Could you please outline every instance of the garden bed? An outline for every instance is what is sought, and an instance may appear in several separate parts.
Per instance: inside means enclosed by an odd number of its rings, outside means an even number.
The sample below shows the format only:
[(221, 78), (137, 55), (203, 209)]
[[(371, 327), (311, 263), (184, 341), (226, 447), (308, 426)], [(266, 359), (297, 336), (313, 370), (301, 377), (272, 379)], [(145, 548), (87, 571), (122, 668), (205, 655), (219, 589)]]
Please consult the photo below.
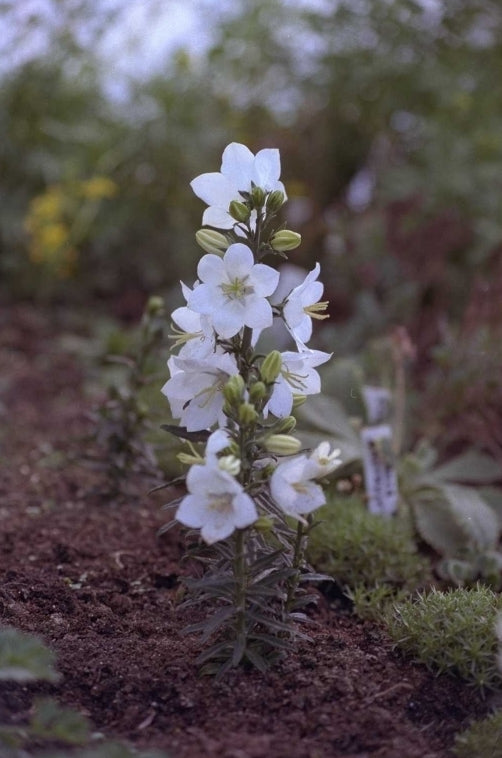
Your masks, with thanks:
[(301, 642), (295, 652), (264, 676), (256, 671), (234, 670), (220, 683), (200, 675), (194, 661), (198, 653), (197, 640), (180, 632), (193, 618), (193, 611), (179, 610), (180, 577), (192, 568), (181, 561), (184, 534), (176, 528), (159, 537), (158, 530), (168, 517), (159, 507), (169, 498), (169, 489), (153, 497), (146, 494), (151, 483), (137, 479), (129, 484), (130, 495), (117, 501), (103, 496), (103, 481), (80, 460), (83, 438), (90, 430), (90, 401), (84, 392), (84, 369), (73, 355), (60, 351), (51, 320), (35, 309), (18, 307), (0, 312), (0, 370), (2, 393), (0, 548), (2, 577), (0, 587), (0, 624), (38, 634), (56, 652), (61, 679), (57, 685), (24, 685), (3, 683), (0, 693), (0, 723), (24, 723), (36, 693), (49, 694), (88, 717), (95, 731), (143, 747), (163, 749), (174, 758), (224, 757), (229, 758), (321, 758), (325, 756), (353, 758), (448, 758), (455, 734), (488, 710), (488, 703), (456, 678), (435, 676), (397, 653), (381, 629), (357, 619), (342, 600), (331, 601), (319, 593), (318, 606), (309, 608), (311, 642)]

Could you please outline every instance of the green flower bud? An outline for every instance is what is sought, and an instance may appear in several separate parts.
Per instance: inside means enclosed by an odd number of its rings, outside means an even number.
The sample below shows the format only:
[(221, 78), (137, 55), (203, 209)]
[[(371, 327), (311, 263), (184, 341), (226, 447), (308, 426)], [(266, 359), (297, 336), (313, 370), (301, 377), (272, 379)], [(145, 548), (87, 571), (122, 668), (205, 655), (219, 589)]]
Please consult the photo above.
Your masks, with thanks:
[(293, 394), (293, 409), (296, 409), (300, 407), (304, 404), (306, 400), (306, 396), (304, 395), (297, 394)]
[(250, 210), (245, 204), (238, 201), (231, 201), (229, 208), (229, 214), (238, 222), (247, 222), (250, 216)]
[(294, 430), (297, 422), (295, 417), (290, 415), (280, 420), (280, 421), (275, 427), (276, 432), (282, 434), (288, 434)]
[(272, 518), (268, 516), (261, 516), (254, 522), (253, 526), (257, 531), (265, 533), (270, 532), (274, 526), (274, 522)]
[(229, 243), (226, 237), (218, 231), (202, 228), (196, 232), (195, 236), (198, 244), (205, 252), (220, 255), (228, 248)]
[(301, 244), (301, 235), (291, 230), (285, 229), (277, 232), (273, 235), (270, 241), (270, 244), (273, 249), (279, 252), (285, 252), (293, 250)]
[(183, 452), (179, 452), (176, 456), (179, 461), (184, 465), (190, 466), (195, 464), (199, 464), (199, 465), (204, 463), (204, 459), (200, 456), (195, 455)]
[(265, 201), (266, 195), (265, 191), (260, 187), (254, 186), (251, 191), (251, 197), (254, 209), (261, 209)]
[(235, 456), (230, 454), (231, 455), (222, 456), (218, 461), (218, 466), (220, 469), (229, 473), (233, 476), (237, 476), (240, 472), (241, 468), (241, 463), (240, 459)]
[(269, 211), (273, 213), (277, 212), (281, 208), (285, 201), (285, 196), (283, 192), (279, 190), (275, 190), (268, 195), (266, 201), (266, 206)]
[(282, 359), (281, 354), (278, 350), (273, 350), (264, 359), (260, 369), (260, 373), (263, 380), (266, 384), (272, 384), (278, 377), (280, 373), (282, 365)]
[(150, 296), (147, 302), (146, 309), (146, 313), (150, 316), (157, 316), (163, 313), (164, 307), (164, 302), (162, 298), (158, 296)]
[(255, 403), (265, 399), (267, 396), (267, 389), (265, 385), (262, 381), (256, 381), (251, 387), (249, 391), (249, 396), (251, 401)]
[(236, 405), (240, 404), (245, 388), (244, 380), (240, 374), (236, 374), (231, 376), (223, 388), (223, 395), (226, 401), (231, 405)]
[(136, 408), (137, 416), (141, 419), (143, 419), (147, 417), (149, 413), (149, 408), (147, 404), (142, 401), (138, 401), (136, 404)]
[(258, 414), (256, 410), (252, 404), (248, 403), (244, 403), (239, 406), (238, 415), (239, 422), (244, 426), (254, 424), (258, 418)]
[(281, 455), (294, 455), (300, 450), (301, 446), (300, 440), (290, 435), (284, 434), (273, 434), (265, 439), (264, 444), (265, 449), (270, 452)]

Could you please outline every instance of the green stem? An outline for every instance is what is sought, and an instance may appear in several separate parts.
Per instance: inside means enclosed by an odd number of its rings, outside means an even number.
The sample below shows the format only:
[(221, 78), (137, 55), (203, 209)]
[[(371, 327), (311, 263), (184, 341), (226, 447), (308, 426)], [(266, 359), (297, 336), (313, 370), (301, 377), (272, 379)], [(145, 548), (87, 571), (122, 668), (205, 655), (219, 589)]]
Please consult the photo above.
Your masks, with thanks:
[(300, 569), (304, 555), (303, 541), (304, 535), (303, 523), (298, 521), (297, 525), (296, 536), (294, 544), (292, 567), (295, 569), (295, 573), (288, 582), (286, 603), (285, 604), (285, 611), (287, 615), (291, 611), (299, 581), (300, 575)]
[[(242, 640), (242, 654), (245, 650), (246, 632), (246, 596), (247, 578), (245, 548), (245, 530), (237, 530), (235, 534), (235, 552), (234, 563), (235, 597), (236, 619), (235, 628), (236, 634), (235, 636), (236, 640)], [(235, 661), (233, 665), (237, 665), (240, 661)]]

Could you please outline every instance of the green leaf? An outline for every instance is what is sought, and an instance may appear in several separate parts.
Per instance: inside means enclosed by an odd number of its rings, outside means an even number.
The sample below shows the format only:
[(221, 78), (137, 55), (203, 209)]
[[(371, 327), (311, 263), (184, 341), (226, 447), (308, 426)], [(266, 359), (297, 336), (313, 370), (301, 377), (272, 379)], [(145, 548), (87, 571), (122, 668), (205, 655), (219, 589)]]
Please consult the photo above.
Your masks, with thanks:
[(55, 654), (45, 646), (40, 639), (33, 635), (24, 633), (11, 628), (0, 629), (0, 680), (11, 680), (19, 682), (25, 682), (37, 680), (42, 680), (54, 682), (58, 681), (60, 675), (54, 670)]
[(35, 701), (35, 711), (30, 724), (32, 734), (41, 738), (61, 741), (70, 744), (81, 744), (87, 741), (89, 736), (89, 726), (87, 720), (77, 712), (69, 709), (60, 707), (57, 702), (50, 698)]
[(421, 537), (439, 553), (448, 556), (454, 556), (467, 549), (473, 549), (481, 551), (492, 549), (496, 546), (500, 529), (496, 515), (493, 511), (472, 488), (455, 485), (446, 485), (441, 487), (420, 489), (413, 493), (409, 500), (414, 515), (416, 527)]
[(298, 419), (313, 428), (329, 434), (336, 439), (342, 438), (348, 441), (358, 442), (358, 438), (354, 430), (350, 424), (349, 419), (340, 402), (334, 398), (322, 394), (310, 397), (307, 402), (297, 410)]
[(499, 463), (489, 456), (473, 449), (471, 449), (444, 464), (436, 468), (431, 474), (434, 479), (444, 482), (453, 482), (479, 484), (489, 484), (502, 479), (502, 467)]
[(206, 442), (209, 436), (210, 432), (205, 430), (194, 432), (190, 432), (184, 427), (165, 424), (161, 424), (162, 429), (179, 438), (195, 442)]

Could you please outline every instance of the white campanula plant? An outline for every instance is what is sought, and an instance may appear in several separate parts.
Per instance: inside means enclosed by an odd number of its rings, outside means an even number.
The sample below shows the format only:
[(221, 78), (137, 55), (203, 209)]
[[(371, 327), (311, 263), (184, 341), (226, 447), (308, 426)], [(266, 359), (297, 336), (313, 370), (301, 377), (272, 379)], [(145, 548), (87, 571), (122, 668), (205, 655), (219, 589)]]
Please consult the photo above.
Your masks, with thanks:
[[(245, 661), (262, 670), (299, 636), (300, 608), (309, 600), (302, 584), (319, 576), (312, 573), (304, 560), (305, 543), (313, 523), (312, 513), (326, 502), (321, 483), (340, 463), (339, 451), (322, 442), (314, 451), (302, 451), (300, 441), (292, 435), (296, 422), (292, 412), (307, 396), (321, 391), (317, 367), (329, 360), (330, 354), (306, 347), (312, 333), (312, 319), (326, 318), (319, 264), (279, 303), (272, 297), (279, 285), (280, 273), (263, 259), (284, 258), (302, 242), (299, 234), (277, 225), (277, 215), (287, 198), (280, 176), (280, 157), (277, 149), (264, 149), (254, 155), (246, 146), (232, 142), (223, 152), (221, 172), (201, 174), (190, 184), (196, 195), (207, 204), (196, 240), (205, 252), (199, 262), (194, 286), (181, 285), (186, 304), (172, 313), (174, 347), (168, 362), (170, 377), (162, 389), (180, 426), (166, 427), (189, 446), (178, 458), (189, 467), (185, 480), (187, 494), (175, 502), (176, 521), (199, 532), (204, 547), (198, 551), (206, 571), (201, 579), (187, 581), (190, 604), (213, 605), (211, 615), (188, 630), (202, 632), (201, 642), (211, 642), (198, 659), (219, 675)], [(260, 335), (272, 326), (274, 319), (281, 319), (294, 340), (296, 350), (260, 352)]]

